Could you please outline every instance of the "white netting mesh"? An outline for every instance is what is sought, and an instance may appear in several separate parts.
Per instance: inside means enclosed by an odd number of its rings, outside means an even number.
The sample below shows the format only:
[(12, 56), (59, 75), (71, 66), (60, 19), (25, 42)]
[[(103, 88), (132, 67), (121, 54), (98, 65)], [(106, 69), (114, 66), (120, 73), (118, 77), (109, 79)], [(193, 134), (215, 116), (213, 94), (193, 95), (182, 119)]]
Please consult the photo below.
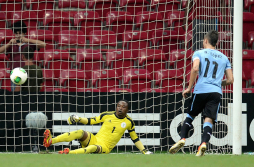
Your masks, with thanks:
[[(0, 17), (0, 40), (1, 44), (0, 65), (1, 109), (0, 143), (1, 151), (29, 151), (35, 145), (42, 150), (42, 133), (44, 129), (40, 128), (39, 133), (28, 133), (29, 129), (25, 125), (25, 116), (30, 112), (41, 112), (48, 116), (47, 127), (51, 129), (54, 136), (77, 129), (82, 129), (94, 133), (98, 132), (100, 125), (92, 126), (75, 125), (69, 126), (65, 121), (69, 115), (76, 113), (80, 116), (93, 117), (104, 111), (114, 111), (117, 102), (124, 97), (131, 102), (132, 107), (129, 114), (136, 124), (136, 131), (145, 146), (154, 151), (166, 151), (175, 141), (179, 140), (180, 124), (185, 118), (184, 112), (188, 106), (188, 99), (184, 101), (181, 95), (182, 90), (188, 86), (191, 64), (191, 57), (195, 50), (202, 48), (202, 41), (205, 34), (212, 29), (218, 30), (220, 34), (218, 48), (232, 60), (232, 13), (233, 3), (229, 0), (224, 3), (214, 0), (195, 0), (193, 4), (189, 4), (187, 0), (183, 1), (177, 0), (118, 0), (76, 0), (40, 1), (36, 0), (0, 1), (1, 8)], [(208, 152), (230, 153), (232, 142), (229, 126), (231, 122), (228, 104), (232, 102), (232, 94), (224, 94), (219, 112), (223, 119), (216, 124), (211, 142), (208, 148)], [(16, 67), (23, 67), (25, 63), (29, 65), (33, 62), (37, 67), (33, 68), (27, 67), (30, 73), (41, 68), (44, 80), (41, 86), (36, 87), (41, 91), (33, 91), (28, 87), (23, 87), (15, 93), (11, 92), (10, 70)], [(185, 151), (194, 153), (201, 141), (202, 127), (202, 120), (200, 115), (194, 122), (195, 129), (190, 132), (191, 137), (186, 144)], [(127, 132), (114, 149), (119, 152), (137, 151)], [(22, 58), (22, 50), (28, 45), (36, 50), (32, 61), (28, 62)], [(22, 29), (12, 26), (20, 21), (26, 24), (27, 32), (23, 38), (18, 34), (22, 33)], [(70, 143), (60, 143), (61, 146), (50, 147), (57, 150)], [(73, 141), (71, 148), (77, 148), (79, 141)], [(223, 88), (226, 93), (231, 93), (232, 87)], [(8, 44), (11, 39), (20, 40), (19, 44), (15, 42)], [(31, 76), (38, 86), (39, 80)], [(31, 79), (28, 84), (32, 84)]]

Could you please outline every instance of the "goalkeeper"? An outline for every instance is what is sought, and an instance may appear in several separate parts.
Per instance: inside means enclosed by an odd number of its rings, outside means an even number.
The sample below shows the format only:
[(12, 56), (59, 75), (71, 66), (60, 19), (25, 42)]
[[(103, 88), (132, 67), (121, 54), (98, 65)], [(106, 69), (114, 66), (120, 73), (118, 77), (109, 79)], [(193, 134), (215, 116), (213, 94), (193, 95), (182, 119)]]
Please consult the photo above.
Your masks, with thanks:
[(69, 124), (82, 123), (87, 125), (91, 125), (100, 123), (104, 123), (98, 133), (94, 135), (90, 132), (79, 130), (67, 133), (62, 134), (54, 138), (52, 138), (50, 130), (46, 129), (44, 133), (44, 137), (43, 146), (48, 147), (53, 144), (60, 142), (69, 142), (76, 139), (80, 141), (82, 148), (74, 150), (69, 150), (69, 148), (65, 148), (63, 151), (59, 151), (59, 154), (79, 154), (100, 153), (107, 154), (112, 150), (124, 134), (127, 129), (132, 140), (138, 149), (144, 154), (152, 154), (152, 152), (146, 150), (135, 132), (135, 126), (133, 121), (127, 114), (130, 107), (128, 100), (120, 100), (117, 104), (116, 111), (106, 112), (101, 113), (100, 115), (92, 118), (81, 118), (77, 116), (73, 115), (69, 117), (67, 121)]

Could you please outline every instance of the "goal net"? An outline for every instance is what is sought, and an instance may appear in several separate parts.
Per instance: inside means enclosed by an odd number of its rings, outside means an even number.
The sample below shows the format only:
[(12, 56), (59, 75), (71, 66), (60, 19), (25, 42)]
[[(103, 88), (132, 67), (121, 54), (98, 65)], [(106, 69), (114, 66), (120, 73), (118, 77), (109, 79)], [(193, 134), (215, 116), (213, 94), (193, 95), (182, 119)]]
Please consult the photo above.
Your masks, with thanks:
[[(43, 132), (46, 128), (50, 129), (54, 137), (60, 134), (80, 129), (96, 134), (102, 125), (68, 125), (66, 121), (70, 115), (75, 114), (81, 117), (94, 117), (105, 111), (115, 111), (117, 102), (122, 99), (130, 101), (131, 107), (128, 114), (134, 121), (136, 132), (144, 146), (151, 151), (165, 153), (178, 140), (182, 122), (185, 118), (190, 98), (182, 99), (182, 91), (188, 87), (191, 67), (191, 58), (195, 50), (202, 49), (204, 35), (210, 30), (218, 30), (219, 36), (218, 49), (232, 60), (232, 24), (232, 12), (233, 6), (232, 1), (202, 0), (193, 1), (165, 0), (122, 0), (118, 1), (114, 0), (60, 0), (56, 1), (18, 0), (0, 2), (1, 7), (0, 20), (0, 40), (3, 53), (0, 54), (0, 88), (0, 151), (22, 152), (31, 151), (44, 151), (43, 142)], [(223, 94), (218, 116), (218, 123), (215, 124), (207, 152), (212, 153), (231, 153), (232, 147), (232, 110), (232, 86), (223, 87)], [(200, 114), (193, 122), (194, 128), (190, 132), (184, 148), (181, 152), (195, 153), (201, 142), (203, 120)], [(27, 69), (29, 73), (28, 85), (19, 87), (12, 84), (9, 78), (11, 69), (18, 67), (23, 67), (28, 64)], [(127, 131), (112, 152), (138, 152)], [(51, 151), (57, 151), (67, 147), (74, 149), (81, 147), (78, 140), (59, 143), (47, 148)], [(35, 49), (33, 60), (28, 62), (22, 55), (30, 55), (31, 49), (26, 53), (22, 50), (27, 47)], [(43, 84), (38, 84), (39, 71), (36, 78), (29, 75), (33, 72), (41, 70), (43, 75)], [(32, 89), (32, 80), (36, 82), (37, 87)], [(21, 27), (14, 27), (22, 20)], [(30, 126), (29, 121), (33, 121), (34, 126)], [(17, 39), (12, 43), (8, 43), (12, 39)], [(35, 68), (31, 67), (31, 62), (35, 64)], [(35, 114), (31, 117), (27, 117), (28, 114)], [(26, 29), (27, 33), (22, 35)]]

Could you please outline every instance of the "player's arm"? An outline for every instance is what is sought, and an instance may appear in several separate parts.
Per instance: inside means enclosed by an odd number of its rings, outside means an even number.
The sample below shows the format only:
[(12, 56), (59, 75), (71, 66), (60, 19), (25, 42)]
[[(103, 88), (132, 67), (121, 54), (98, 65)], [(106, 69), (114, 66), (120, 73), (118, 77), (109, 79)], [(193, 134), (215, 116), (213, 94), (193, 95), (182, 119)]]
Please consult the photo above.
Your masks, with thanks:
[(199, 58), (195, 58), (193, 62), (193, 66), (191, 70), (189, 84), (188, 88), (191, 90), (193, 86), (199, 72), (199, 66), (200, 62)]
[(225, 72), (226, 78), (228, 79), (223, 80), (221, 85), (224, 86), (228, 85), (233, 84), (234, 80), (233, 76), (232, 69), (227, 69)]
[(153, 153), (145, 149), (145, 148), (142, 143), (139, 139), (135, 131), (135, 129), (131, 130), (128, 130), (132, 140), (136, 147), (140, 150), (142, 154), (153, 154)]
[(22, 42), (27, 43), (28, 43), (37, 44), (35, 45), (39, 48), (43, 48), (46, 47), (46, 43), (42, 41), (38, 40), (30, 39), (23, 37), (22, 40)]
[(221, 84), (223, 86), (224, 86), (228, 85), (233, 84), (234, 81), (233, 74), (230, 61), (229, 60), (228, 58), (227, 60), (225, 70), (225, 74), (227, 79), (223, 80)]
[(199, 70), (200, 59), (197, 57), (193, 59), (193, 66), (191, 70), (189, 84), (188, 88), (182, 93), (183, 97), (185, 97), (186, 99), (187, 95), (186, 94), (191, 92), (193, 86), (198, 74)]
[(80, 123), (87, 125), (100, 124), (98, 123), (104, 122), (104, 118), (103, 116), (108, 112), (105, 112), (103, 113), (98, 116), (90, 118), (82, 117), (80, 117), (76, 115), (72, 115), (67, 119), (67, 123), (69, 124), (73, 124)]

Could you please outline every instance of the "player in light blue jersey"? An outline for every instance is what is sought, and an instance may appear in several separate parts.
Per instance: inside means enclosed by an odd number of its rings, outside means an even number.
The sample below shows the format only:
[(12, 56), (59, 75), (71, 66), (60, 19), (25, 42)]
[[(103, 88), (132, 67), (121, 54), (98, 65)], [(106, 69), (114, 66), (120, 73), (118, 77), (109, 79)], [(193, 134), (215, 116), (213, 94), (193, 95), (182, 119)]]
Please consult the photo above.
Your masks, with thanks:
[[(187, 96), (186, 94), (191, 92), (193, 86), (198, 74), (199, 76), (196, 86), (195, 86), (193, 95), (190, 101), (190, 105), (188, 108), (188, 113), (186, 118), (181, 129), (181, 140), (179, 141), (170, 148), (169, 152), (173, 154), (177, 152), (184, 146), (187, 135), (189, 130), (193, 128), (192, 122), (197, 115), (203, 112), (203, 117), (204, 119), (202, 140), (201, 144), (198, 149), (196, 156), (203, 156), (206, 150), (206, 143), (209, 141), (212, 134), (212, 129), (213, 125), (217, 122), (217, 115), (220, 107), (220, 103), (222, 92), (221, 86), (233, 84), (233, 75), (230, 62), (226, 56), (222, 53), (214, 49), (218, 40), (218, 32), (213, 30), (207, 33), (204, 38), (203, 43), (204, 49), (195, 52), (192, 58), (193, 66), (191, 71), (189, 85), (187, 89), (182, 93), (183, 97), (186, 98)], [(223, 80), (224, 72), (227, 79)]]

